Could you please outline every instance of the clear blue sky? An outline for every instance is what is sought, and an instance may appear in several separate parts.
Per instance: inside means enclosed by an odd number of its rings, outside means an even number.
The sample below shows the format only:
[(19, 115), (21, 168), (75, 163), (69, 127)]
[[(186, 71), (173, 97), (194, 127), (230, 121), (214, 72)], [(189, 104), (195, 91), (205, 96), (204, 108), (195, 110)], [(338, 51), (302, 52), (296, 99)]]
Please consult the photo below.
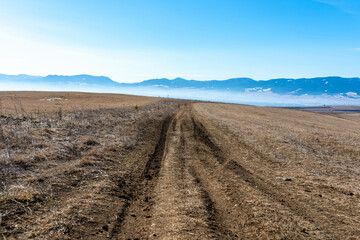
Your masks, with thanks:
[(235, 77), (250, 77), (256, 79), (267, 79), (281, 77), (308, 77), (338, 75), (346, 77), (360, 76), (360, 1), (354, 0), (115, 0), (0, 0), (0, 73), (15, 74), (23, 73), (36, 75), (59, 74), (65, 75), (86, 73), (96, 75), (106, 75), (117, 81), (124, 82), (131, 82), (164, 77), (170, 78), (181, 77), (189, 79), (225, 79)]

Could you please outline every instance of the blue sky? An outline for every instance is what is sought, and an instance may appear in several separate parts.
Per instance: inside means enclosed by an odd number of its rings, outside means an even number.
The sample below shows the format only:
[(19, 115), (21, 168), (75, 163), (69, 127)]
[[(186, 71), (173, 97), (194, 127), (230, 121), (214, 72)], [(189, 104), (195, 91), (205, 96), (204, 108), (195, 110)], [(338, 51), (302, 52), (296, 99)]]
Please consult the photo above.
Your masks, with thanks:
[(266, 79), (282, 77), (310, 77), (336, 75), (346, 77), (360, 76), (360, 1), (355, 0), (188, 0), (53, 0), (0, 0), (0, 73), (17, 74), (23, 73), (37, 75), (60, 74), (64, 75), (81, 74), (106, 75), (119, 82), (133, 82), (153, 78), (172, 78), (179, 77), (202, 80), (209, 79), (224, 79), (236, 77), (250, 77), (256, 79)]

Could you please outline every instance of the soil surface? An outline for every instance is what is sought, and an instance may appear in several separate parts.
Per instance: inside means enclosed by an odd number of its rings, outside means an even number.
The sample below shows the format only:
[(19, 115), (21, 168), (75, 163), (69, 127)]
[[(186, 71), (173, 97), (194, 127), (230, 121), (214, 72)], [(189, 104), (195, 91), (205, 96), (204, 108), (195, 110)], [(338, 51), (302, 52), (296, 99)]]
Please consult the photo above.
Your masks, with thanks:
[[(113, 154), (108, 164), (102, 168), (111, 187), (104, 189), (94, 188), (91, 197), (81, 200), (88, 203), (65, 213), (73, 217), (61, 225), (64, 229), (62, 239), (360, 239), (360, 119), (350, 115), (329, 115), (279, 108), (267, 108), (227, 104), (205, 103), (185, 103), (170, 116), (149, 123), (142, 128), (142, 137), (135, 147)], [(51, 230), (43, 224), (43, 231), (17, 234), (14, 238), (35, 238), (52, 239)], [(41, 229), (42, 219), (38, 218), (28, 229)], [(61, 196), (63, 203), (77, 192), (73, 191)], [(27, 215), (29, 219), (34, 219), (34, 209), (32, 215)], [(46, 208), (41, 211), (47, 211), (52, 208)]]
[[(115, 231), (111, 236), (118, 239), (345, 239), (356, 239), (360, 236), (359, 177), (360, 168), (358, 147), (359, 131), (359, 121), (350, 126), (346, 120), (317, 114), (279, 109), (250, 107), (224, 104), (214, 104), (196, 103), (185, 105), (163, 124), (160, 140), (143, 173), (140, 192), (129, 202), (119, 221)], [(339, 140), (343, 137), (348, 137), (347, 142), (338, 143), (330, 136)], [(352, 135), (347, 131), (350, 127), (357, 133)]]

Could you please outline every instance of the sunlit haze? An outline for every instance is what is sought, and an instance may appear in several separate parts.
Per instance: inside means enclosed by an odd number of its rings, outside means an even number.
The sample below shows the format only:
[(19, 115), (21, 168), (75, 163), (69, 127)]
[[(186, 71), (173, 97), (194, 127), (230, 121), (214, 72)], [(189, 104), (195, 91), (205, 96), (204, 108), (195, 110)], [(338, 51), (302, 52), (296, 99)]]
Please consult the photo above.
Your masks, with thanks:
[(356, 0), (343, 1), (339, 0), (224, 0), (172, 0), (168, 1), (158, 0), (108, 0), (104, 1), (84, 0), (51, 0), (0, 0), (0, 73), (41, 75), (56, 74), (66, 75), (87, 74), (107, 76), (118, 82), (136, 82), (153, 78), (173, 78), (178, 77), (201, 80), (210, 79), (226, 79), (234, 77), (249, 77), (260, 80), (282, 77), (298, 78), (303, 77), (332, 76), (352, 77), (359, 76), (360, 46), (360, 3)]

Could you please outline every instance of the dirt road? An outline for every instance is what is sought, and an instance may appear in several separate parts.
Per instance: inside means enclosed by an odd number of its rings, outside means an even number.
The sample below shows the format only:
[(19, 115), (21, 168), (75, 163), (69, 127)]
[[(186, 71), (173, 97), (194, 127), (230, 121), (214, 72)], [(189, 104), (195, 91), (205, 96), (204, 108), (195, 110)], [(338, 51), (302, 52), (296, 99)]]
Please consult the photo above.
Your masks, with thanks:
[[(355, 239), (360, 235), (359, 188), (351, 188), (353, 184), (358, 184), (355, 178), (345, 186), (337, 185), (342, 177), (341, 169), (348, 163), (346, 153), (342, 153), (342, 166), (320, 163), (322, 169), (318, 169), (315, 165), (324, 160), (322, 142), (318, 139), (318, 145), (308, 147), (306, 139), (301, 142), (301, 134), (296, 136), (297, 129), (282, 131), (270, 136), (256, 135), (260, 131), (234, 131), (241, 128), (241, 118), (234, 115), (241, 114), (241, 110), (222, 105), (197, 103), (183, 105), (173, 116), (164, 122), (161, 135), (154, 152), (149, 158), (134, 197), (129, 201), (111, 232), (111, 238), (120, 239), (285, 239), (344, 239), (344, 236)], [(278, 113), (279, 121), (272, 123), (268, 115), (280, 110), (272, 110), (268, 113), (260, 108), (244, 109), (253, 116), (262, 115), (261, 125), (271, 131), (278, 125), (286, 128), (282, 121), (297, 125)], [(359, 156), (351, 154), (354, 177), (359, 171)], [(303, 159), (313, 157), (311, 174), (306, 169), (307, 164)], [(317, 116), (292, 110), (295, 119), (297, 114), (304, 114), (308, 117)], [(302, 128), (311, 123), (299, 118)], [(255, 127), (257, 119), (253, 119), (246, 127)], [(318, 182), (308, 176), (316, 172)], [(326, 138), (309, 129), (308, 131), (320, 138)], [(325, 118), (323, 126), (329, 123), (326, 115), (321, 118)], [(222, 111), (227, 114), (233, 114), (233, 116), (222, 116)], [(308, 153), (306, 148), (311, 148), (312, 154)], [(307, 130), (301, 129), (303, 134), (307, 134)], [(278, 142), (283, 145), (270, 146)], [(291, 149), (283, 150), (284, 145)], [(334, 124), (340, 125), (336, 118)], [(266, 148), (273, 147), (268, 153)], [(318, 129), (325, 134), (324, 129)]]
[[(355, 114), (322, 114), (279, 108), (268, 108), (229, 104), (207, 103), (166, 103), (145, 108), (135, 114), (130, 111), (118, 114), (114, 111), (89, 112), (88, 121), (94, 122), (99, 116), (105, 116), (88, 128), (99, 144), (80, 145), (75, 141), (72, 149), (78, 149), (75, 155), (63, 160), (59, 159), (37, 161), (33, 160), (34, 167), (23, 173), (23, 178), (36, 186), (48, 186), (51, 194), (44, 191), (40, 197), (10, 198), (0, 205), (0, 238), (9, 239), (359, 239), (360, 233), (360, 117)], [(118, 139), (128, 132), (133, 133), (134, 145), (112, 146), (114, 139)], [(45, 133), (53, 135), (53, 144), (56, 144), (55, 132)], [(113, 132), (118, 128), (124, 131)], [(126, 128), (126, 123), (133, 128)]]

